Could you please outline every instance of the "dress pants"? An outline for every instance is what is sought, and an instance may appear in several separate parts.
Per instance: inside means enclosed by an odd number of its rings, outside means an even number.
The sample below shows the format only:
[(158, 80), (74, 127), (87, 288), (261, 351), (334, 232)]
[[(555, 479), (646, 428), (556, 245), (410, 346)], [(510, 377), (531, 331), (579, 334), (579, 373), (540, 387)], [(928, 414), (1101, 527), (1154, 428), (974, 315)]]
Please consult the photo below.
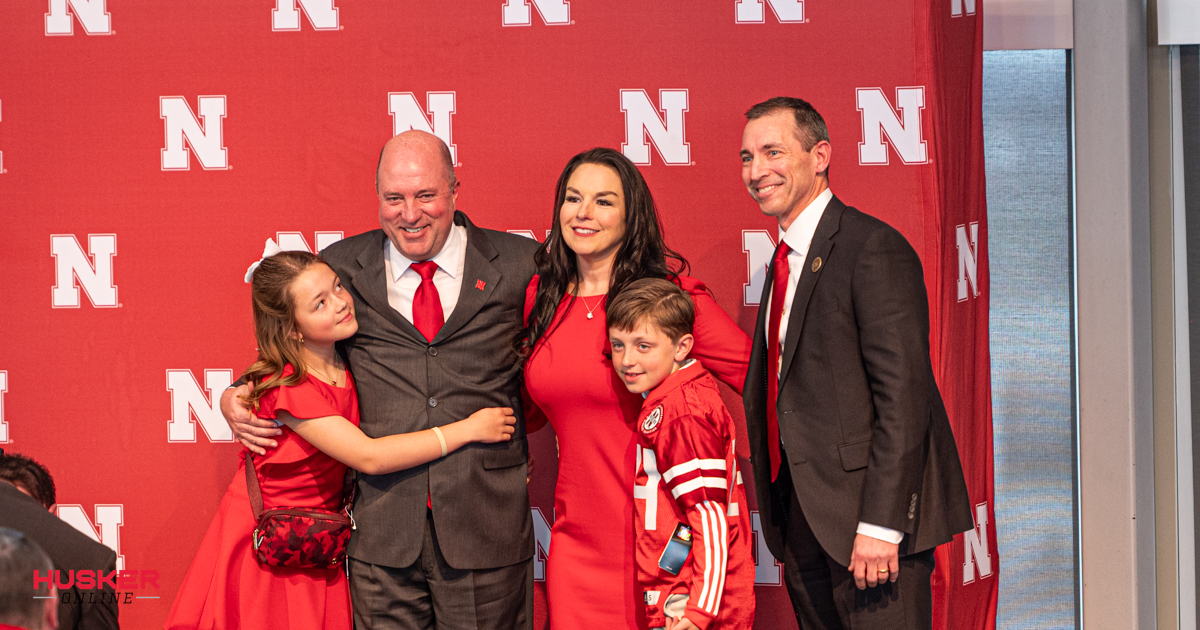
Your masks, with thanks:
[(784, 465), (777, 479), (772, 485), (773, 502), (778, 506), (788, 506), (782, 513), (785, 531), (783, 566), (785, 580), (799, 627), (803, 630), (833, 630), (867, 628), (871, 630), (930, 630), (932, 622), (931, 576), (934, 565), (933, 549), (899, 558), (899, 579), (862, 590), (857, 588), (851, 572), (828, 555), (814, 536), (794, 490), (788, 466)]
[(440, 551), (431, 513), (426, 520), (421, 553), (414, 565), (403, 568), (393, 568), (349, 559), (351, 596), (356, 630), (477, 630), (481, 629), (524, 630), (531, 628), (533, 621), (533, 559), (513, 565), (493, 569), (465, 570), (449, 567)]

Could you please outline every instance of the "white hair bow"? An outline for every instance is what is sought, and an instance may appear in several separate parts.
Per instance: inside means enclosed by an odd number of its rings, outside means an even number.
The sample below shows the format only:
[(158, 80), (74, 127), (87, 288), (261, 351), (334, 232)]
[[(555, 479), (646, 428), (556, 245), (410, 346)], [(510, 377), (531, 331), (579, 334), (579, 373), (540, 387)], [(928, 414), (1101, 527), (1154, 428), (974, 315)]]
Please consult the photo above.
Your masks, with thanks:
[(264, 259), (284, 251), (273, 239), (267, 239), (264, 248), (262, 256), (259, 260), (250, 265), (245, 275), (245, 282), (250, 283), (255, 272), (261, 264)]

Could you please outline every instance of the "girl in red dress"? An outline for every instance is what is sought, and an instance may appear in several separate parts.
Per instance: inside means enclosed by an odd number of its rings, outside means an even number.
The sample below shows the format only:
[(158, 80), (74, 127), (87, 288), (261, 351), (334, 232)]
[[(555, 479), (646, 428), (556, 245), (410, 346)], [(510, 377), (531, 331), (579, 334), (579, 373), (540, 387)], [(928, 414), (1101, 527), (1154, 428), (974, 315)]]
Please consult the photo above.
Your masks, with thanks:
[[(721, 309), (703, 284), (686, 276), (687, 262), (665, 245), (652, 196), (638, 169), (620, 152), (599, 147), (572, 157), (559, 178), (552, 230), (545, 249), (537, 251), (538, 272), (527, 290), (525, 323), (520, 346), (526, 356), (525, 381), (529, 396), (555, 429), (560, 451), (551, 544), (547, 562), (546, 585), (550, 628), (636, 628), (645, 624), (634, 572), (634, 502), (642, 493), (635, 487), (637, 431), (633, 430), (643, 399), (628, 392), (613, 370), (605, 325), (605, 303), (629, 283), (640, 278), (670, 278), (690, 294), (696, 306), (694, 357), (698, 357), (714, 376), (741, 393), (751, 349), (750, 339)], [(538, 427), (539, 415), (526, 408), (528, 430)]]
[[(497, 442), (510, 440), (515, 420), (511, 409), (486, 408), (459, 422), (431, 430), (372, 439), (361, 433), (353, 380), (335, 349), (335, 343), (357, 332), (353, 303), (330, 267), (308, 252), (283, 252), (265, 259), (253, 274), (252, 293), (259, 358), (243, 375), (253, 385), (247, 401), (260, 417), (276, 419), (283, 431), (276, 448), (254, 459), (265, 507), (299, 507), (337, 511), (342, 507), (346, 466), (377, 476), (431, 461), (470, 442)], [(350, 630), (352, 626), (348, 584), (343, 567), (316, 569), (261, 566), (256, 560), (250, 536), (256, 524), (249, 499), (244, 459), (227, 491), (180, 588), (164, 627), (171, 629), (311, 629)]]

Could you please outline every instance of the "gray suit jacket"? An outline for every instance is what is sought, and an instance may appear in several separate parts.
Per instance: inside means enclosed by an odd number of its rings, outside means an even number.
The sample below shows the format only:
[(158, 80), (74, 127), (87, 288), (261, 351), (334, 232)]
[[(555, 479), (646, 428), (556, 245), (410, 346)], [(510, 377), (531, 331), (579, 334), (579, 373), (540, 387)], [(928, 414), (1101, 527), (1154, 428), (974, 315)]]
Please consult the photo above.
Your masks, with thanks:
[[(932, 549), (972, 526), (970, 503), (954, 438), (934, 376), (929, 355), (929, 306), (920, 259), (904, 237), (885, 223), (832, 198), (818, 224), (795, 293), (784, 345), (777, 406), (780, 432), (796, 494), (810, 528), (828, 555), (848, 567), (859, 521), (904, 532), (900, 556)], [(785, 516), (773, 513), (766, 424), (767, 386), (766, 308), (772, 285), (772, 267), (765, 284), (744, 393), (755, 483), (766, 542), (776, 558), (782, 558)]]
[(354, 514), (357, 525), (349, 546), (349, 556), (364, 562), (391, 567), (408, 567), (419, 558), (425, 521), (427, 493), (430, 497), (440, 551), (452, 568), (472, 570), (505, 567), (533, 557), (532, 521), (526, 483), (527, 442), (521, 404), (521, 377), (512, 343), (521, 325), (525, 290), (535, 270), (533, 259), (539, 243), (524, 237), (478, 228), (462, 212), (455, 212), (455, 223), (467, 228), (466, 258), (459, 300), (433, 342), (428, 344), (415, 327), (388, 304), (385, 280), (384, 249), (387, 236), (380, 229), (339, 241), (321, 252), (353, 297), (360, 330), (342, 345), (357, 385), (362, 431), (372, 437), (419, 431), (456, 422), (485, 407), (513, 407), (517, 414), (516, 432), (511, 442), (492, 444), (472, 443), (434, 462), (391, 474), (361, 475)]

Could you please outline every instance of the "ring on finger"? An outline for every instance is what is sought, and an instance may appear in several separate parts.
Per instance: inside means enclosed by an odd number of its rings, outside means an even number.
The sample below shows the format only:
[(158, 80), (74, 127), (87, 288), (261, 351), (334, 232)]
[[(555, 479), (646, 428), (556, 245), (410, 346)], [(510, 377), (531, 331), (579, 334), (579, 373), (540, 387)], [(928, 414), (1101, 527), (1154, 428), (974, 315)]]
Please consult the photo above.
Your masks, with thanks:
[(885, 574), (889, 573), (889, 569), (885, 568), (881, 568), (876, 571), (881, 574)]

